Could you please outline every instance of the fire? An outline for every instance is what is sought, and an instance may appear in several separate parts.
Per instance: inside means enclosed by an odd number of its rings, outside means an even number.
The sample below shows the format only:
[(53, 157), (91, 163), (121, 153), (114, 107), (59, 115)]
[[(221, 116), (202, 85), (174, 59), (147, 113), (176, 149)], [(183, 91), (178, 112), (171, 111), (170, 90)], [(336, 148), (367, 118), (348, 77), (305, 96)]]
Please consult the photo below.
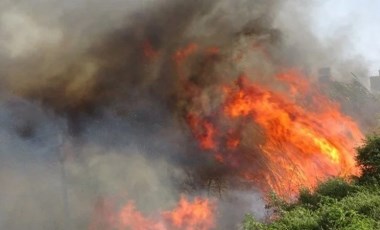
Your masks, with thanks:
[(164, 216), (167, 221), (171, 223), (171, 225), (175, 227), (175, 229), (188, 230), (204, 230), (213, 229), (215, 226), (213, 214), (212, 203), (208, 200), (197, 198), (196, 197), (192, 203), (188, 201), (185, 197), (182, 197), (179, 202), (178, 206), (172, 211), (164, 213)]
[[(359, 127), (352, 119), (341, 112), (338, 104), (330, 100), (318, 90), (318, 85), (309, 81), (310, 78), (305, 76), (298, 69), (286, 69), (274, 74), (272, 87), (250, 80), (257, 78), (243, 74), (234, 82), (215, 83), (221, 101), (218, 106), (211, 111), (206, 111), (202, 105), (205, 94), (200, 86), (190, 81), (186, 81), (184, 67), (186, 58), (198, 52), (203, 52), (207, 55), (211, 55), (208, 49), (203, 50), (199, 45), (191, 44), (179, 50), (174, 56), (178, 74), (182, 80), (185, 98), (190, 106), (186, 110), (186, 121), (193, 135), (202, 149), (213, 154), (216, 161), (230, 168), (239, 177), (258, 187), (264, 192), (273, 191), (286, 198), (294, 197), (301, 187), (314, 188), (318, 182), (332, 176), (342, 176), (357, 175), (361, 172), (356, 165), (354, 148), (359, 144), (363, 137)], [(260, 53), (266, 60), (270, 61), (270, 54), (263, 48), (256, 45), (253, 50)], [(220, 49), (214, 49), (219, 51), (214, 55), (220, 54)]]
[(190, 44), (185, 47), (185, 48), (177, 50), (175, 54), (174, 53), (173, 58), (177, 63), (177, 64), (182, 62), (186, 59), (192, 54), (198, 50), (198, 45), (194, 43), (190, 43)]
[[(270, 170), (276, 170), (267, 172), (273, 177), (267, 181), (271, 188), (281, 194), (285, 194), (284, 187), (291, 186), (291, 191), (296, 191), (299, 186), (314, 187), (318, 181), (332, 175), (347, 175), (359, 173), (355, 165), (354, 154), (354, 147), (362, 137), (360, 130), (351, 119), (341, 114), (338, 107), (319, 94), (314, 97), (309, 107), (316, 103), (315, 107), (321, 107), (316, 112), (298, 104), (293, 98), (258, 85), (247, 82), (244, 78), (240, 78), (238, 86), (230, 91), (226, 98), (223, 110), (228, 119), (248, 118), (250, 122), (254, 122), (260, 126), (265, 134), (266, 141), (260, 148), (268, 161)], [(301, 83), (305, 83), (298, 72), (287, 72), (285, 76), (299, 77)], [(293, 95), (297, 95), (300, 88), (293, 84), (290, 88)], [(255, 177), (254, 172), (245, 174), (248, 180)], [(287, 178), (293, 178), (294, 182), (287, 184)]]
[(102, 229), (118, 229), (122, 230), (126, 229), (135, 230), (197, 230), (209, 230), (214, 229), (215, 225), (215, 215), (214, 217), (215, 206), (214, 202), (204, 198), (196, 197), (193, 201), (189, 201), (186, 197), (182, 196), (176, 207), (170, 211), (164, 211), (159, 214), (160, 215), (147, 217), (137, 210), (133, 201), (130, 201), (119, 209), (119, 211), (115, 211), (116, 205), (110, 205), (110, 202), (101, 202), (102, 205), (96, 207), (95, 212), (95, 218), (93, 223), (90, 227), (90, 230)]
[(120, 230), (124, 229), (139, 230), (164, 230), (165, 228), (162, 223), (151, 220), (150, 219), (145, 217), (138, 211), (137, 211), (133, 202), (130, 202), (122, 208), (118, 216), (118, 226)]
[[(259, 188), (264, 192), (273, 191), (285, 198), (293, 198), (301, 187), (314, 188), (319, 181), (331, 176), (359, 175), (360, 171), (355, 162), (354, 147), (362, 140), (363, 136), (357, 124), (349, 117), (341, 113), (339, 105), (331, 101), (319, 91), (317, 86), (313, 83), (297, 69), (288, 69), (277, 72), (272, 76), (276, 84), (271, 86), (251, 80), (257, 78), (244, 74), (238, 76), (236, 80), (231, 82), (215, 82), (212, 86), (213, 93), (219, 95), (212, 107), (204, 106), (204, 98), (210, 93), (187, 77), (186, 59), (199, 52), (205, 52), (205, 58), (221, 54), (220, 48), (214, 47), (203, 48), (196, 44), (192, 43), (178, 50), (172, 57), (183, 91), (180, 99), (185, 100), (185, 119), (200, 148), (212, 155), (218, 164), (224, 165), (237, 177)], [(107, 202), (102, 202), (96, 208), (96, 219), (90, 230), (96, 230), (97, 225), (104, 229), (159, 230), (206, 230), (215, 229), (215, 203), (207, 199), (197, 197), (191, 201), (182, 196), (176, 206), (171, 210), (148, 216), (138, 211), (133, 201), (129, 201), (119, 209)], [(144, 53), (147, 58), (154, 58), (159, 52), (148, 43), (144, 43)], [(269, 60), (269, 54), (261, 47), (254, 46)], [(216, 98), (205, 99), (209, 104)]]
[(214, 134), (215, 136), (216, 132), (215, 128), (212, 123), (202, 119), (193, 114), (189, 114), (187, 118), (187, 121), (190, 127), (195, 131), (194, 133), (199, 141), (200, 146), (204, 149), (209, 150), (215, 149), (216, 148), (216, 144), (214, 138)]

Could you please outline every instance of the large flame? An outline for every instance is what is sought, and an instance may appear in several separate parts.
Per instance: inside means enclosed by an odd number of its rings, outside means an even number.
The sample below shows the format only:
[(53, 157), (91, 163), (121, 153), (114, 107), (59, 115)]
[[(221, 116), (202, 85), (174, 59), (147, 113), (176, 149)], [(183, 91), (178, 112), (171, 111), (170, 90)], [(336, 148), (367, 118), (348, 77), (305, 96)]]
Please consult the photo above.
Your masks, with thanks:
[[(272, 189), (283, 195), (290, 191), (297, 191), (301, 185), (310, 188), (315, 186), (318, 180), (322, 180), (329, 176), (359, 174), (354, 158), (354, 147), (363, 136), (356, 124), (348, 117), (341, 114), (338, 106), (319, 94), (309, 95), (305, 90), (312, 91), (300, 73), (294, 70), (277, 75), (281, 79), (294, 79), (289, 88), (292, 94), (283, 94), (267, 89), (263, 86), (250, 83), (244, 78), (240, 78), (236, 88), (229, 88), (223, 110), (224, 114), (230, 119), (248, 118), (248, 122), (254, 122), (259, 125), (265, 136), (265, 143), (259, 147), (267, 160), (269, 169), (266, 183)], [(243, 173), (247, 179), (255, 179), (255, 168)], [(304, 103), (309, 103), (303, 105), (297, 100), (297, 96), (306, 97), (310, 96), (309, 101), (302, 98)]]
[[(186, 90), (191, 109), (187, 110), (186, 120), (194, 136), (197, 140), (201, 148), (212, 153), (217, 161), (229, 167), (239, 177), (258, 187), (264, 192), (273, 191), (282, 196), (288, 198), (294, 197), (301, 187), (314, 188), (318, 182), (332, 176), (341, 176), (358, 175), (360, 171), (355, 162), (355, 147), (359, 144), (363, 137), (359, 127), (352, 119), (341, 112), (338, 104), (330, 100), (321, 93), (316, 82), (312, 83), (302, 72), (296, 69), (282, 69), (273, 75), (271, 84), (265, 84), (253, 81), (248, 79), (260, 79), (254, 76), (240, 75), (234, 82), (226, 83), (220, 83), (216, 86), (219, 96), (219, 106), (214, 106), (212, 111), (206, 111), (202, 105), (205, 96), (202, 88), (188, 81), (184, 81), (184, 90)], [(181, 79), (184, 78), (184, 59), (196, 51), (195, 46), (190, 44), (187, 48), (181, 49), (176, 57), (178, 73)], [(269, 60), (268, 53), (260, 51), (263, 57)]]
[[(301, 187), (314, 188), (318, 182), (332, 176), (360, 175), (360, 169), (356, 166), (354, 147), (362, 141), (363, 136), (358, 126), (352, 119), (341, 112), (338, 104), (330, 100), (319, 91), (317, 84), (313, 83), (297, 69), (287, 69), (279, 71), (272, 76), (273, 83), (268, 85), (251, 80), (257, 78), (242, 74), (230, 82), (215, 82), (212, 87), (218, 96), (212, 108), (205, 109), (204, 100), (211, 102), (213, 98), (207, 98), (206, 88), (190, 81), (187, 75), (186, 62), (190, 56), (203, 50), (206, 57), (218, 55), (220, 51), (214, 47), (203, 49), (197, 44), (192, 43), (176, 51), (172, 57), (182, 88), (181, 96), (187, 103), (185, 119), (200, 148), (212, 154), (216, 162), (225, 166), (235, 176), (265, 192), (273, 191), (285, 198), (293, 198)], [(103, 202), (96, 210), (96, 218), (90, 230), (103, 229), (159, 230), (181, 229), (186, 230), (207, 230), (215, 228), (215, 204), (208, 199), (196, 198), (191, 202), (183, 196), (172, 211), (163, 211), (153, 216), (144, 215), (136, 209), (133, 201), (128, 202), (115, 212), (115, 206)], [(148, 59), (156, 59), (160, 53), (147, 42), (143, 44), (144, 54)], [(263, 52), (266, 59), (270, 55), (266, 52)]]

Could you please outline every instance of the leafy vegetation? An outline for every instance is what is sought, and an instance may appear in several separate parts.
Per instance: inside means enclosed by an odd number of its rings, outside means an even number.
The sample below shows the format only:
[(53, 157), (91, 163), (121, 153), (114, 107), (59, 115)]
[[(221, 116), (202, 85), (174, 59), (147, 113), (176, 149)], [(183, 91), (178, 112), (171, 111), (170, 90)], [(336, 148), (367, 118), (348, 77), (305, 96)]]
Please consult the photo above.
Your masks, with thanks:
[(370, 136), (365, 140), (364, 144), (357, 149), (357, 161), (363, 172), (361, 176), (357, 178), (353, 178), (350, 182), (340, 178), (333, 178), (320, 184), (313, 192), (306, 189), (301, 189), (298, 201), (291, 203), (286, 202), (275, 196), (272, 197), (272, 201), (269, 206), (273, 211), (274, 216), (272, 220), (262, 223), (250, 215), (246, 215), (243, 225), (243, 230), (317, 230), (321, 229), (352, 230), (359, 230), (380, 229), (380, 136)]
[(366, 184), (371, 185), (371, 184), (375, 185), (379, 184), (380, 180), (380, 137), (376, 136), (369, 136), (365, 141), (364, 145), (360, 146), (357, 150), (358, 151), (357, 160), (360, 164), (362, 168), (362, 175), (359, 179), (359, 183)]

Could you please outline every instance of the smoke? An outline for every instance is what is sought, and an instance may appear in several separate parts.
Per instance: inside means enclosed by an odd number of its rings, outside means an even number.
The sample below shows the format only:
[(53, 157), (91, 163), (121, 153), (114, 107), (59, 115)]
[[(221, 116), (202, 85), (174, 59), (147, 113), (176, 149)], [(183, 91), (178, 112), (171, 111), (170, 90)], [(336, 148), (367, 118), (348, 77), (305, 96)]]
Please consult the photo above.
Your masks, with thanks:
[(5, 101), (1, 107), (1, 121), (2, 129), (1, 138), (4, 142), (1, 148), (1, 176), (0, 181), (2, 185), (1, 208), (2, 219), (0, 223), (2, 228), (13, 229), (85, 229), (90, 225), (96, 205), (100, 200), (114, 199), (121, 204), (129, 200), (133, 200), (140, 210), (149, 213), (171, 207), (178, 199), (180, 195), (178, 189), (185, 178), (182, 170), (174, 164), (176, 158), (173, 154), (181, 154), (181, 138), (172, 127), (150, 127), (145, 128), (146, 122), (133, 118), (126, 119), (109, 115), (99, 120), (86, 119), (81, 138), (73, 137), (67, 134), (67, 122), (53, 113), (48, 113), (44, 107), (15, 98), (11, 102)]
[(351, 39), (354, 32), (350, 25), (335, 31), (330, 32), (335, 35), (328, 38), (322, 38), (318, 33), (319, 31), (314, 28), (315, 20), (312, 16), (314, 12), (314, 8), (319, 7), (320, 3), (313, 1), (304, 2), (300, 1), (286, 1), (282, 6), (282, 10), (278, 13), (273, 27), (280, 28), (283, 34), (283, 41), (285, 49), (282, 50), (283, 58), (290, 64), (302, 66), (312, 74), (317, 75), (318, 68), (327, 67), (331, 67), (333, 71), (332, 75), (334, 79), (341, 81), (348, 82), (352, 79), (350, 73), (355, 72), (360, 78), (361, 83), (367, 86), (368, 67), (368, 63), (366, 59), (352, 50), (354, 39)]
[[(345, 47), (337, 47), (333, 44), (321, 44), (311, 31), (307, 16), (313, 3), (268, 0), (210, 1), (167, 0), (163, 1), (138, 0), (84, 1), (32, 0), (4, 1), (0, 1), (0, 79), (1, 87), (0, 121), (1, 125), (0, 168), (0, 229), (88, 229), (97, 200), (112, 197), (122, 203), (131, 198), (142, 212), (150, 213), (172, 207), (183, 192), (191, 195), (222, 194), (225, 200), (220, 201), (221, 226), (228, 230), (239, 222), (244, 212), (253, 212), (260, 218), (264, 218), (264, 204), (258, 191), (241, 189), (231, 192), (220, 178), (234, 179), (228, 169), (217, 164), (197, 146), (185, 122), (186, 113), (199, 110), (200, 106), (207, 111), (212, 111), (215, 86), (230, 81), (243, 72), (254, 73), (255, 79), (266, 84), (273, 84), (272, 74), (281, 66), (296, 66), (305, 69), (333, 64), (338, 66), (338, 72), (344, 75), (343, 69), (353, 60), (345, 60), (339, 55)], [(196, 44), (198, 50), (221, 50), (210, 54), (196, 53), (182, 65), (175, 57), (190, 44)], [(247, 52), (253, 43), (266, 46), (274, 59), (269, 62), (262, 53)], [(203, 96), (198, 95), (196, 101), (183, 85), (182, 71), (186, 81), (201, 89)], [(361, 72), (365, 72), (360, 62), (355, 62)], [(216, 185), (209, 190), (211, 181)], [(239, 61), (233, 60), (242, 55)]]

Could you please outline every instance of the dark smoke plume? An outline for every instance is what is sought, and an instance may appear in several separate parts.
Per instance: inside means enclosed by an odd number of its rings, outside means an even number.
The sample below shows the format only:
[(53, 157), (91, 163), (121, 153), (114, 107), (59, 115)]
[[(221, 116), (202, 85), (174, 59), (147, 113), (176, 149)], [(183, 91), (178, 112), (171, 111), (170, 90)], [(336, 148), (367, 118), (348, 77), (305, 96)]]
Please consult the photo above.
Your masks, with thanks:
[[(0, 229), (87, 229), (91, 220), (93, 210), (98, 198), (127, 195), (135, 200), (138, 207), (147, 213), (170, 206), (184, 192), (194, 195), (206, 193), (220, 197), (221, 215), (227, 216), (228, 221), (220, 221), (221, 228), (230, 229), (235, 228), (243, 216), (235, 216), (230, 213), (255, 212), (259, 218), (264, 218), (263, 204), (258, 191), (245, 188), (230, 190), (223, 179), (233, 177), (227, 169), (218, 165), (206, 154), (202, 155), (185, 122), (185, 113), (196, 109), (177, 72), (173, 55), (180, 49), (194, 43), (202, 49), (217, 46), (220, 52), (210, 55), (196, 53), (187, 62), (184, 68), (186, 80), (212, 96), (214, 86), (233, 80), (247, 66), (259, 69), (262, 83), (273, 84), (269, 77), (280, 66), (324, 65), (317, 60), (333, 60), (342, 67), (346, 64), (327, 51), (330, 47), (319, 46), (309, 29), (306, 16), (312, 4), (289, 4), (290, 1), (262, 0), (249, 1), (245, 0), (200, 0), (130, 1), (110, 0), (76, 1), (4, 0), (0, 2), (0, 97), (1, 150), (0, 155)], [(232, 57), (246, 49), (252, 40), (268, 47), (274, 61), (269, 64), (262, 56), (250, 55), (243, 63), (231, 63)], [(298, 16), (306, 21), (303, 26), (293, 20)], [(258, 205), (250, 205), (250, 200)]]

